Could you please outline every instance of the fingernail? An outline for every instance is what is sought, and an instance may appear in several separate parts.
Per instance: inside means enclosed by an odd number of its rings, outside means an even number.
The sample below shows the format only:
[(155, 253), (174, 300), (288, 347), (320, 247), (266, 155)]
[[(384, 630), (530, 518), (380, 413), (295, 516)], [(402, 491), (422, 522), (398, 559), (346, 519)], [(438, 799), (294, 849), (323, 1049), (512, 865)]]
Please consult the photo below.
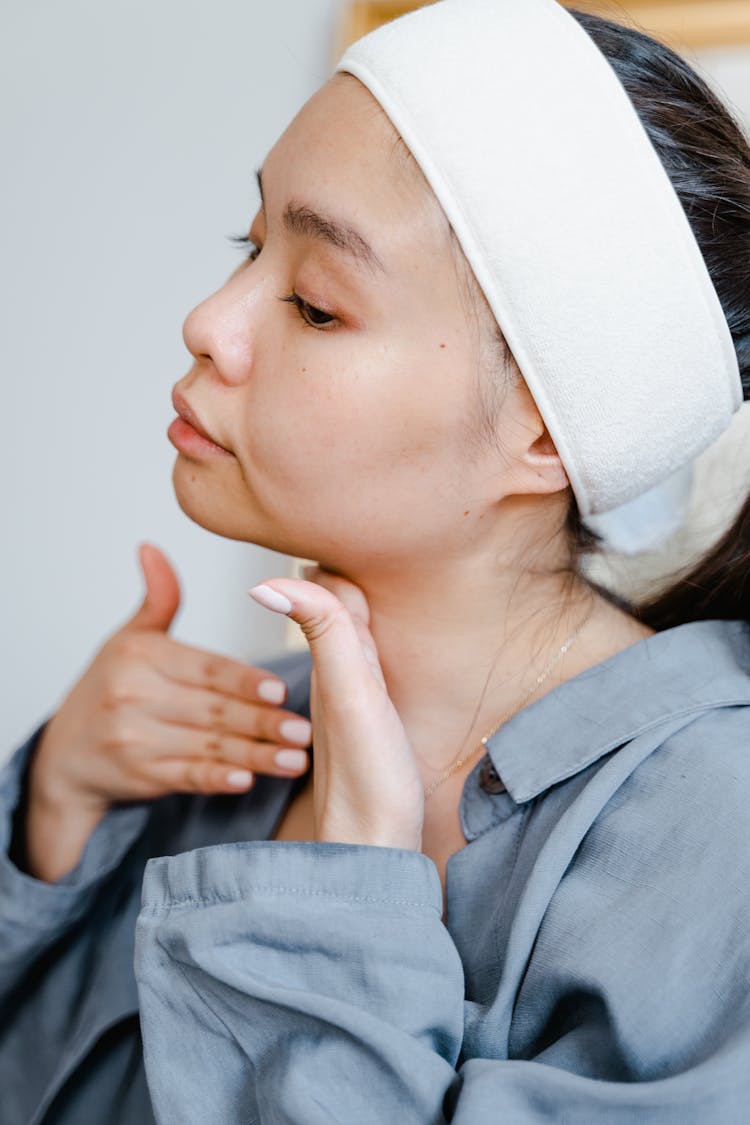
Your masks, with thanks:
[(228, 772), (226, 776), (227, 783), (235, 787), (242, 788), (249, 786), (253, 779), (253, 774), (248, 770), (236, 769)]
[(274, 703), (280, 703), (284, 700), (286, 689), (286, 684), (280, 681), (271, 679), (261, 681), (258, 686), (257, 691), (259, 698)]
[(290, 600), (282, 594), (276, 591), (264, 584), (259, 584), (248, 591), (249, 595), (260, 604), (271, 610), (287, 614), (293, 608)]
[(292, 749), (281, 749), (275, 755), (275, 762), (280, 766), (284, 768), (295, 769), (300, 769), (306, 767), (308, 760), (308, 756), (305, 751)]
[(292, 742), (307, 743), (311, 735), (312, 730), (311, 723), (304, 719), (288, 719), (281, 723), (279, 729), (283, 738)]

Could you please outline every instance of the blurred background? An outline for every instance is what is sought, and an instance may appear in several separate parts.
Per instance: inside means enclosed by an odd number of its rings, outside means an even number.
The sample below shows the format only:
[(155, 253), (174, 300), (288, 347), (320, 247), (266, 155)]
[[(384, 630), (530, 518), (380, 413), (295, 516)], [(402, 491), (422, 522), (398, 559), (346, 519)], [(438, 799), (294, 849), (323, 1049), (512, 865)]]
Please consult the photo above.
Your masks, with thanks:
[[(339, 0), (108, 0), (2, 0), (0, 7), (0, 135), (4, 169), (0, 215), (2, 309), (2, 547), (0, 607), (0, 761), (58, 706), (107, 637), (135, 611), (145, 593), (136, 550), (144, 540), (162, 548), (180, 577), (183, 600), (170, 634), (183, 642), (257, 664), (299, 640), (299, 629), (253, 603), (245, 591), (264, 578), (294, 572), (294, 560), (253, 546), (221, 539), (192, 523), (177, 506), (170, 482), (176, 451), (164, 435), (172, 418), (171, 387), (190, 365), (180, 332), (186, 312), (221, 284), (241, 258), (225, 236), (245, 231), (257, 204), (254, 169), (309, 95), (327, 79), (346, 39), (413, 5), (402, 3), (344, 3)], [(750, 122), (750, 4), (740, 0), (669, 0), (648, 4), (577, 4), (617, 18), (633, 18), (672, 41), (715, 86), (747, 126)], [(718, 538), (750, 486), (746, 414), (743, 409), (728, 434), (701, 458), (695, 499), (688, 522), (665, 551), (635, 560), (601, 559), (593, 565), (613, 586), (630, 591), (653, 584)]]

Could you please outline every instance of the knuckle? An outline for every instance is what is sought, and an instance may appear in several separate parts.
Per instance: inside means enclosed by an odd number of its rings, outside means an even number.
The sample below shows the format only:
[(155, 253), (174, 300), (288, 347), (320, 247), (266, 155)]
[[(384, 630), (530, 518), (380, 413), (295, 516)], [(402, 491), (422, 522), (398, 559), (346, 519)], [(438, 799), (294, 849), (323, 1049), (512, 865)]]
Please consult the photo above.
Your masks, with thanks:
[(349, 621), (349, 615), (343, 606), (339, 605), (317, 613), (312, 616), (301, 626), (308, 641), (317, 641), (342, 624)]
[(126, 705), (135, 702), (136, 698), (133, 692), (123, 682), (113, 681), (104, 685), (102, 690), (100, 702), (103, 710), (108, 713), (116, 712)]
[(121, 658), (128, 660), (138, 660), (142, 658), (144, 654), (143, 643), (140, 637), (129, 633), (119, 636), (116, 648), (117, 655)]
[(257, 698), (257, 689), (259, 680), (257, 675), (252, 672), (244, 672), (239, 675), (238, 688), (239, 696), (246, 697)]
[(208, 713), (210, 718), (214, 720), (221, 720), (225, 718), (226, 712), (226, 706), (224, 702), (220, 700), (212, 701), (208, 706)]
[(157, 779), (149, 768), (148, 762), (137, 762), (129, 766), (128, 778), (137, 787), (140, 793), (145, 796), (150, 793), (155, 793), (159, 791), (163, 791), (169, 787)]
[(262, 710), (256, 712), (255, 721), (255, 727), (252, 733), (253, 736), (264, 741), (277, 741), (279, 738), (279, 726), (286, 716), (282, 713), (267, 713)]
[(102, 692), (100, 699), (100, 706), (105, 713), (110, 714), (115, 711), (120, 707), (120, 700), (116, 689), (105, 688)]
[(213, 684), (218, 680), (220, 672), (220, 662), (217, 658), (209, 657), (203, 661), (202, 670), (202, 674), (208, 684)]
[(211, 736), (205, 740), (204, 749), (206, 754), (213, 757), (220, 757), (223, 746), (223, 740), (216, 736)]
[(114, 753), (118, 753), (123, 751), (134, 745), (135, 741), (134, 733), (128, 724), (115, 722), (111, 724), (102, 739), (102, 746), (105, 752)]
[(209, 780), (209, 768), (204, 764), (198, 763), (194, 763), (187, 766), (185, 773), (185, 780), (188, 788), (192, 791), (201, 792), (205, 792), (210, 789)]

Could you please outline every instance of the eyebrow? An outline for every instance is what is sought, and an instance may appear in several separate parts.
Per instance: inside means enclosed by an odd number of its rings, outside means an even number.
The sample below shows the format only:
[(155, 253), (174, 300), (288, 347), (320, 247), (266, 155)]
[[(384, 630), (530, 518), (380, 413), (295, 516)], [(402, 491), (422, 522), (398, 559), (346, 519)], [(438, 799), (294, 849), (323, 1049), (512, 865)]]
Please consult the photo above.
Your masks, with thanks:
[[(283, 216), (283, 224), (289, 232), (298, 236), (315, 238), (345, 252), (356, 261), (374, 271), (378, 270), (386, 272), (382, 262), (371, 246), (354, 227), (323, 215), (305, 205), (290, 202), (285, 209)], [(256, 176), (263, 210), (265, 206), (261, 169), (256, 169)]]

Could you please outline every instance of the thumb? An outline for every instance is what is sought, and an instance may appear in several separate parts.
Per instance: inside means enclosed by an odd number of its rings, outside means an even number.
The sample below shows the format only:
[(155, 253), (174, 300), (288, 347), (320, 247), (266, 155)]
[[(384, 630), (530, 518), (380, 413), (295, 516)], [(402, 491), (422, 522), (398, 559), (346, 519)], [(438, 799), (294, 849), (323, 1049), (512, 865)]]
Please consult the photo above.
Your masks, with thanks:
[(140, 606), (124, 627), (125, 630), (155, 630), (167, 632), (180, 605), (181, 593), (178, 579), (166, 556), (156, 547), (147, 543), (141, 543), (138, 549), (139, 562), (146, 582), (146, 593)]
[(248, 593), (257, 602), (267, 608), (286, 615), (299, 624), (310, 646), (321, 687), (328, 693), (341, 693), (341, 699), (351, 694), (357, 676), (365, 676), (368, 681), (372, 673), (383, 687), (384, 681), (373, 639), (367, 627), (368, 610), (361, 591), (348, 582), (346, 596), (351, 599), (351, 609), (334, 593), (315, 582), (297, 579), (273, 579), (252, 588)]

